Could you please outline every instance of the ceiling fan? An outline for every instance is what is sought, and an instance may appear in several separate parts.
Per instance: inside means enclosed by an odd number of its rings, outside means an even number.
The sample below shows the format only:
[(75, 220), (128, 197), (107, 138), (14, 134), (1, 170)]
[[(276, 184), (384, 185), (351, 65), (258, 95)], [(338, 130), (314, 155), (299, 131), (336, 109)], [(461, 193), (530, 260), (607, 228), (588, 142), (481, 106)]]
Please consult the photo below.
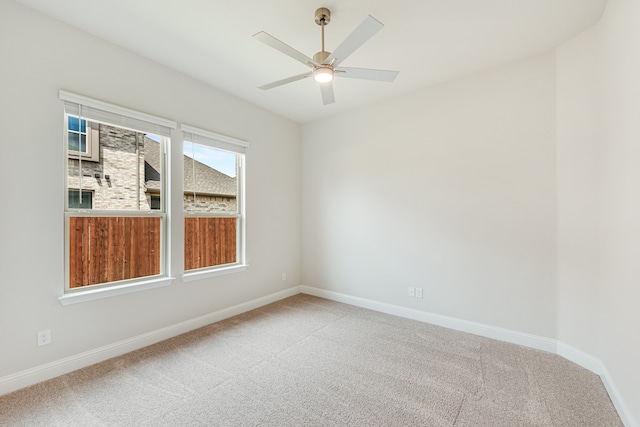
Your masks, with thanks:
[(253, 37), (271, 47), (310, 67), (311, 71), (261, 86), (260, 89), (267, 90), (312, 76), (319, 84), (324, 105), (335, 103), (335, 98), (332, 83), (333, 77), (344, 77), (388, 82), (392, 82), (398, 75), (398, 71), (343, 67), (338, 67), (344, 60), (385, 26), (370, 15), (337, 47), (333, 53), (325, 51), (324, 40), (324, 27), (330, 22), (331, 14), (330, 10), (326, 8), (320, 8), (315, 11), (315, 23), (321, 26), (322, 49), (311, 58), (265, 32), (256, 33)]

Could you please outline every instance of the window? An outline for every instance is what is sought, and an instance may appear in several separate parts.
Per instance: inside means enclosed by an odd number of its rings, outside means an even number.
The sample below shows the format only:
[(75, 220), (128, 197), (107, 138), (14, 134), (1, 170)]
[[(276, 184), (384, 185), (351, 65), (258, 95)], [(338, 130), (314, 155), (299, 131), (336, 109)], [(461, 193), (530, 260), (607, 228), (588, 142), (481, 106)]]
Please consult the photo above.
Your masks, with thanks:
[(69, 208), (76, 209), (93, 209), (93, 191), (69, 190), (68, 192), (68, 204)]
[[(167, 245), (170, 226), (166, 196), (170, 168), (166, 165), (172, 129), (177, 127), (174, 122), (114, 105), (66, 92), (60, 90), (60, 98), (64, 101), (65, 197), (65, 291), (59, 300), (66, 304), (165, 285), (171, 283)], [(245, 270), (244, 155), (249, 143), (189, 126), (182, 125), (184, 176), (172, 177), (183, 182), (185, 281)], [(182, 224), (179, 211), (173, 224)]]
[[(69, 294), (88, 289), (105, 288), (136, 284), (142, 280), (167, 277), (166, 242), (167, 209), (161, 203), (165, 190), (166, 175), (165, 158), (171, 129), (175, 124), (166, 120), (61, 91), (60, 96), (65, 102), (65, 126), (67, 130), (64, 145), (67, 149), (66, 166), (66, 185), (68, 193), (65, 209), (66, 280), (65, 293)], [(90, 145), (89, 132), (99, 133), (101, 154), (96, 161), (87, 161), (81, 153)]]
[(97, 123), (90, 122), (83, 118), (76, 116), (68, 115), (67, 120), (67, 140), (68, 154), (70, 158), (82, 159), (88, 161), (99, 162), (99, 132)]
[(183, 201), (185, 219), (184, 266), (185, 271), (202, 270), (209, 270), (244, 264), (244, 153), (248, 143), (203, 130), (183, 125), (184, 194)]
[(159, 195), (150, 195), (150, 208), (153, 210), (160, 210), (161, 208), (161, 199)]
[(87, 124), (86, 120), (73, 116), (69, 116), (68, 121), (68, 147), (69, 151), (79, 151), (83, 153), (87, 153), (87, 134), (86, 130)]

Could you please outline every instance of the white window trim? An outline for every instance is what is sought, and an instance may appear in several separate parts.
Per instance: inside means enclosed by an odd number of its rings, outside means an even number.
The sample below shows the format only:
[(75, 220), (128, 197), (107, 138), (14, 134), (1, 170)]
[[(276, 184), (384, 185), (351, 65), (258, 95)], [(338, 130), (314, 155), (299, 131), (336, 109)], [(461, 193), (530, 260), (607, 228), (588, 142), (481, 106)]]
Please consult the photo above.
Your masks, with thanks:
[[(89, 107), (90, 114), (82, 114), (82, 118), (88, 119), (95, 123), (102, 121), (121, 127), (158, 134), (165, 137), (171, 137), (172, 129), (178, 130), (182, 135), (181, 141), (187, 141), (186, 134), (197, 135), (200, 143), (204, 142), (212, 147), (240, 154), (238, 189), (240, 193), (237, 198), (238, 210), (239, 224), (240, 232), (238, 238), (238, 263), (182, 272), (181, 278), (183, 282), (190, 282), (213, 277), (246, 271), (250, 265), (246, 263), (246, 228), (245, 181), (244, 159), (249, 143), (245, 141), (184, 124), (178, 128), (177, 122), (61, 90), (58, 95), (65, 103), (65, 114), (76, 114), (71, 105), (82, 105), (82, 108)], [(164, 184), (166, 197), (162, 201), (163, 209), (160, 215), (155, 211), (150, 212), (120, 211), (76, 210), (70, 211), (65, 201), (65, 222), (70, 216), (87, 214), (92, 215), (146, 215), (150, 213), (161, 217), (163, 222), (162, 231), (166, 236), (162, 238), (161, 247), (163, 260), (159, 276), (137, 278), (124, 281), (101, 284), (68, 290), (68, 271), (65, 275), (64, 293), (57, 298), (63, 306), (172, 285), (176, 278), (171, 275), (172, 263), (170, 254), (171, 224), (175, 223), (170, 217), (171, 208), (165, 203), (168, 198), (167, 188), (171, 177), (165, 175)], [(65, 262), (69, 263), (68, 244), (65, 241)], [(65, 159), (77, 155), (65, 148)], [(167, 154), (165, 151), (165, 170), (169, 170)], [(77, 156), (87, 161), (86, 153), (79, 153), (85, 155)], [(69, 238), (67, 229), (65, 229), (65, 240)], [(182, 217), (189, 215), (180, 209)], [(65, 184), (67, 181), (67, 170), (65, 166)], [(121, 116), (118, 121), (113, 119)], [(175, 272), (180, 274), (180, 268)]]
[[(189, 138), (184, 137), (183, 140), (190, 142), (204, 143), (223, 150), (234, 151), (238, 153), (244, 154), (246, 148), (250, 148), (250, 144), (246, 141), (213, 132), (188, 125), (180, 124), (180, 130), (185, 134), (190, 134), (199, 136), (198, 141), (193, 141)], [(224, 144), (228, 144), (231, 146), (226, 149)], [(206, 139), (202, 139), (203, 136)]]
[(182, 275), (182, 282), (190, 282), (207, 278), (231, 274), (242, 272), (247, 270), (250, 264), (242, 264), (225, 265), (217, 267), (209, 267), (205, 269), (193, 270), (186, 272)]
[[(156, 125), (171, 129), (177, 129), (177, 123), (173, 121), (149, 114), (90, 98), (66, 91), (60, 90), (59, 95), (60, 99), (68, 103), (80, 105), (111, 115), (119, 116), (123, 118), (122, 122), (111, 120), (110, 122), (115, 125), (124, 127), (128, 127), (126, 118), (140, 122), (145, 122), (151, 125)], [(134, 126), (136, 130), (143, 130), (151, 133), (158, 132), (151, 128), (146, 127), (142, 127), (138, 124)], [(99, 117), (89, 117), (94, 119), (99, 121)], [(170, 136), (167, 134), (162, 132), (162, 136)], [(75, 114), (73, 111), (69, 113)]]
[(153, 277), (155, 278), (144, 280), (140, 280), (133, 283), (126, 283), (119, 285), (89, 289), (64, 294), (57, 298), (62, 305), (69, 305), (84, 302), (120, 295), (151, 289), (168, 286), (176, 279), (173, 277)]
[(183, 271), (182, 278), (184, 282), (188, 282), (206, 278), (235, 273), (245, 271), (248, 267), (246, 260), (246, 212), (245, 161), (246, 151), (250, 146), (249, 142), (181, 123), (180, 128), (183, 134), (183, 141), (209, 146), (214, 148), (239, 154), (238, 161), (238, 194), (236, 198), (237, 212), (232, 214), (218, 213), (206, 213), (186, 212), (182, 209), (184, 218), (197, 216), (202, 217), (236, 217), (238, 221), (237, 227), (239, 231), (236, 242), (237, 254), (236, 252), (237, 262), (231, 265), (227, 264), (216, 266), (204, 267), (199, 269)]
[[(58, 297), (61, 304), (65, 305), (94, 300), (102, 298), (170, 285), (176, 278), (171, 276), (171, 266), (168, 254), (169, 249), (168, 206), (164, 205), (164, 211), (123, 211), (113, 210), (107, 211), (75, 209), (70, 209), (68, 205), (67, 196), (65, 196), (65, 282), (63, 288), (63, 294)], [(161, 232), (160, 253), (161, 259), (159, 275), (129, 279), (125, 281), (103, 283), (73, 289), (69, 288), (69, 217), (74, 216), (150, 216), (161, 217)], [(61, 100), (65, 101), (65, 115), (75, 115), (94, 122), (102, 119), (113, 125), (151, 133), (156, 133), (165, 138), (170, 138), (170, 129), (177, 129), (177, 123), (169, 120), (61, 90), (59, 94)], [(68, 185), (66, 160), (69, 156), (68, 146), (65, 142), (65, 163), (64, 174), (65, 190), (68, 194)], [(163, 174), (168, 170), (166, 151), (164, 151)], [(79, 115), (73, 108), (80, 109), (79, 105), (83, 106), (81, 111), (91, 113)], [(167, 180), (171, 178), (164, 175), (163, 186), (166, 195)], [(69, 130), (65, 128), (65, 136)]]

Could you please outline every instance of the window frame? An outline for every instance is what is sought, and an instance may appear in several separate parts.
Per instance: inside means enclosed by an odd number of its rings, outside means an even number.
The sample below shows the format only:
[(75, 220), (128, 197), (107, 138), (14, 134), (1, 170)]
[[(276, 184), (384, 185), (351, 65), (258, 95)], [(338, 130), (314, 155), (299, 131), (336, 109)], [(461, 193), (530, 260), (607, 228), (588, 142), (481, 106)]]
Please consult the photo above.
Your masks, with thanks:
[[(184, 141), (210, 147), (215, 149), (234, 153), (236, 157), (236, 176), (237, 188), (235, 212), (186, 212), (184, 204), (184, 195), (182, 198), (183, 202), (182, 211), (184, 219), (196, 217), (217, 218), (236, 218), (236, 261), (232, 263), (203, 267), (195, 269), (185, 270), (184, 259), (183, 260), (183, 280), (187, 282), (193, 280), (244, 271), (248, 266), (246, 259), (246, 188), (245, 184), (246, 176), (246, 150), (250, 146), (248, 142), (188, 125), (183, 124), (179, 127), (182, 132), (182, 147), (184, 146)], [(182, 249), (184, 253), (186, 240), (185, 236)], [(182, 157), (185, 151), (181, 147)], [(184, 183), (184, 175), (182, 178)]]
[(69, 199), (72, 192), (76, 192), (80, 195), (81, 195), (80, 199), (82, 199), (86, 193), (87, 194), (89, 195), (91, 199), (91, 207), (89, 208), (75, 208), (69, 207), (69, 209), (91, 210), (93, 210), (93, 202), (94, 192), (93, 190), (89, 190), (72, 188), (68, 188), (67, 191), (67, 204)]
[[(170, 276), (169, 243), (170, 224), (168, 212), (168, 204), (162, 199), (161, 210), (115, 210), (70, 208), (68, 202), (68, 190), (87, 191), (82, 188), (69, 188), (69, 165), (67, 159), (73, 158), (68, 147), (68, 133), (67, 116), (72, 115), (94, 123), (102, 123), (143, 133), (160, 135), (160, 162), (162, 182), (160, 188), (160, 196), (165, 200), (168, 192), (168, 183), (170, 179), (167, 155), (171, 137), (171, 130), (177, 128), (177, 123), (172, 121), (64, 91), (60, 91), (60, 98), (64, 103), (64, 185), (65, 191), (64, 214), (64, 291), (58, 300), (64, 305), (168, 285), (175, 279)], [(72, 217), (156, 217), (160, 219), (160, 261), (160, 273), (156, 275), (139, 277), (124, 280), (88, 285), (76, 288), (70, 288), (70, 221)], [(79, 155), (80, 166), (85, 159)]]
[[(158, 194), (154, 193), (149, 193), (150, 199), (149, 201), (150, 209), (154, 211), (158, 210), (162, 210), (163, 205), (162, 201), (163, 197), (162, 197), (159, 192)], [(154, 208), (155, 203), (153, 202), (157, 200), (157, 206), (159, 206), (158, 208)]]
[[(242, 271), (248, 268), (246, 249), (246, 150), (250, 147), (248, 142), (183, 124), (179, 128), (177, 122), (61, 90), (59, 95), (64, 107), (63, 149), (64, 209), (64, 290), (58, 298), (62, 305), (75, 304), (113, 296), (171, 285), (176, 279), (172, 274), (180, 274), (183, 283)], [(88, 119), (87, 124), (91, 123), (92, 135), (98, 135), (92, 142), (92, 156), (98, 153), (96, 161), (100, 162), (99, 122), (144, 133), (148, 133), (162, 136), (161, 167), (162, 183), (160, 191), (161, 199), (161, 210), (151, 209), (142, 211), (130, 210), (75, 209), (68, 206), (69, 178), (69, 159), (76, 159), (80, 162), (78, 166), (82, 175), (82, 162), (90, 160), (87, 156), (74, 155), (74, 151), (68, 149), (68, 128), (66, 120), (66, 114)], [(179, 264), (180, 255), (172, 252), (178, 242), (171, 242), (173, 236), (178, 239), (183, 236), (178, 227), (184, 229), (184, 218), (188, 217), (183, 206), (176, 206), (171, 196), (184, 202), (183, 174), (179, 165), (175, 169), (180, 176), (170, 176), (173, 167), (170, 163), (172, 156), (174, 161), (184, 156), (182, 143), (180, 146), (180, 157), (177, 156), (177, 141), (185, 141), (187, 134), (197, 134), (199, 139), (196, 143), (214, 141), (213, 148), (236, 153), (237, 165), (237, 183), (238, 193), (236, 197), (237, 212), (230, 215), (237, 217), (236, 236), (236, 263), (185, 271)], [(119, 216), (160, 217), (161, 224), (160, 229), (160, 274), (92, 285), (70, 289), (69, 277), (70, 263), (69, 257), (70, 219), (75, 216)], [(212, 213), (220, 217), (230, 217), (227, 213)], [(70, 188), (79, 191), (86, 190), (80, 183), (80, 188)], [(182, 237), (182, 253), (186, 242)], [(110, 179), (106, 174), (101, 179)], [(177, 179), (182, 183), (171, 182)], [(93, 149), (95, 141), (98, 147)]]
[[(90, 120), (76, 116), (72, 114), (68, 114), (77, 117), (81, 120), (85, 120), (86, 124), (86, 145), (87, 151), (74, 150), (70, 150), (67, 144), (67, 157), (73, 159), (82, 159), (83, 161), (100, 162), (99, 137), (100, 139), (99, 130), (99, 124)], [(75, 132), (68, 129), (68, 126), (66, 130), (68, 139), (68, 133)], [(81, 132), (76, 132), (80, 135), (84, 134)]]

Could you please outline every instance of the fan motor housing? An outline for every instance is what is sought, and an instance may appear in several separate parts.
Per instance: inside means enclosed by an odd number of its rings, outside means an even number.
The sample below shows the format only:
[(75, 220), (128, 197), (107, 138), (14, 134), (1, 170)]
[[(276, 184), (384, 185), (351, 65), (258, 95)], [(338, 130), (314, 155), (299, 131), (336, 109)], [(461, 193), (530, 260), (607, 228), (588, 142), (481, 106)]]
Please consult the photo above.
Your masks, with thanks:
[(330, 52), (325, 51), (321, 51), (314, 54), (313, 59), (316, 62), (320, 64), (323, 64), (330, 54)]
[(331, 15), (331, 13), (329, 9), (325, 8), (318, 8), (315, 12), (314, 16), (316, 24), (321, 25), (326, 25), (330, 23)]

